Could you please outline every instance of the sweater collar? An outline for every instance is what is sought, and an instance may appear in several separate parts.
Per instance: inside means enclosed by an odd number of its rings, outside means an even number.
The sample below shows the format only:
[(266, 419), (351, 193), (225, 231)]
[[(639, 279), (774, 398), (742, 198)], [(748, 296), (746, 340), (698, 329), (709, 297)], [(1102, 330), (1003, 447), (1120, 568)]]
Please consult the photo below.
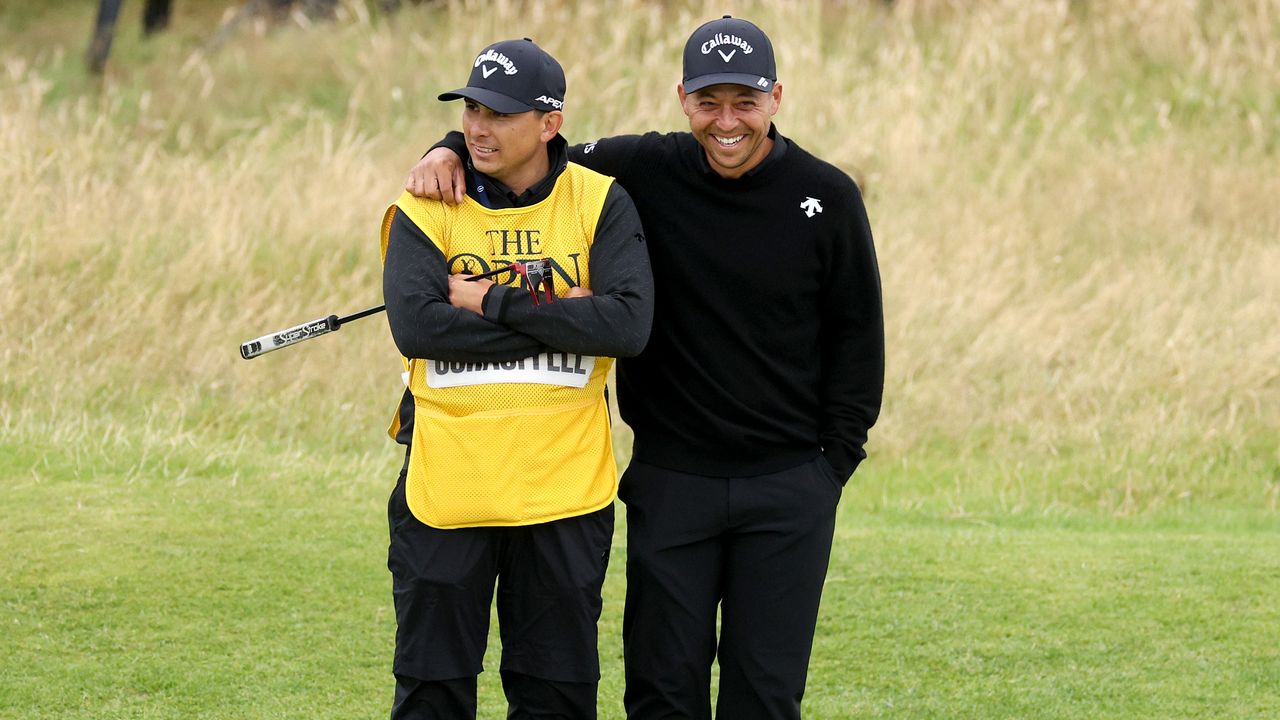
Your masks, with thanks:
[(535, 204), (549, 197), (559, 176), (566, 169), (568, 160), (567, 141), (558, 133), (547, 145), (551, 169), (546, 176), (518, 196), (507, 186), (499, 181), (476, 170), (468, 158), (466, 170), (467, 194), (483, 206), (492, 209), (503, 209), (524, 207)]

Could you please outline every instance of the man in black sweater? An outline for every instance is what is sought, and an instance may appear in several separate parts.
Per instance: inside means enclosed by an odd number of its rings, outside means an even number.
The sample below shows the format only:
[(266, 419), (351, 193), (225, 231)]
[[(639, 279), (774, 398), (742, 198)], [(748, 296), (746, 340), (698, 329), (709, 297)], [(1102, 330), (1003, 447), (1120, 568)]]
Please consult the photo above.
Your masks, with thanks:
[[(616, 178), (635, 200), (647, 237), (656, 293), (653, 332), (643, 353), (618, 363), (618, 397), (622, 416), (635, 433), (633, 456), (618, 493), (628, 507), (627, 594), (623, 627), (628, 718), (711, 718), (710, 665), (718, 657), (721, 673), (716, 713), (721, 719), (798, 718), (841, 489), (865, 455), (863, 446), (879, 412), (883, 385), (883, 323), (878, 270), (869, 225), (859, 190), (849, 176), (783, 137), (771, 123), (782, 97), (769, 38), (754, 24), (727, 16), (700, 26), (686, 43), (679, 95), (691, 132), (612, 137), (568, 149), (571, 160)], [(451, 134), (415, 167), (406, 188), (417, 194), (460, 201), (466, 187), (459, 158), (466, 158), (466, 145)], [(721, 613), (720, 638), (716, 636), (717, 605)]]

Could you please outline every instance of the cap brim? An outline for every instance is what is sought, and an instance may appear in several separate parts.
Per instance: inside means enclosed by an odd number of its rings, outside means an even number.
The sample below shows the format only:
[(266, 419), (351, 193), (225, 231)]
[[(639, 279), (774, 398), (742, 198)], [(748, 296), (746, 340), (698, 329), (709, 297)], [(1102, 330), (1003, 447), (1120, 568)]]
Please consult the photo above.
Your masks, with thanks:
[(496, 112), (508, 114), (516, 114), (534, 110), (534, 108), (507, 96), (486, 89), (471, 87), (465, 87), (440, 94), (437, 100), (446, 101), (465, 98), (472, 100)]
[[(745, 86), (757, 90), (767, 92), (771, 90), (775, 81), (759, 75), (736, 73), (716, 73), (697, 77), (683, 81), (684, 92), (693, 92), (713, 85), (724, 84), (732, 84)], [(762, 79), (765, 84), (761, 84)]]

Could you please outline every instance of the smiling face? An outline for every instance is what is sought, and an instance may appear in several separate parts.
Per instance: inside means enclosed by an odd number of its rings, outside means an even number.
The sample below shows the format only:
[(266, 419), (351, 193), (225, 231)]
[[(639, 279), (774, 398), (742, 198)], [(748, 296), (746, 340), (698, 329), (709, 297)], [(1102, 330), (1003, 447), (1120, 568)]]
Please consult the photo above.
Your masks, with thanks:
[(518, 195), (544, 177), (550, 169), (546, 145), (557, 133), (563, 121), (563, 115), (558, 111), (547, 112), (531, 111), (515, 114), (499, 113), (475, 101), (466, 99), (462, 116), (462, 127), (473, 166), (482, 173), (502, 182)]
[(709, 164), (716, 173), (725, 178), (738, 178), (758, 165), (768, 154), (772, 147), (772, 141), (767, 136), (772, 117), (779, 108), (782, 90), (781, 85), (776, 83), (769, 92), (755, 90), (746, 86), (731, 84), (713, 85), (687, 94), (682, 85), (678, 87), (678, 94), (694, 137), (704, 149)]

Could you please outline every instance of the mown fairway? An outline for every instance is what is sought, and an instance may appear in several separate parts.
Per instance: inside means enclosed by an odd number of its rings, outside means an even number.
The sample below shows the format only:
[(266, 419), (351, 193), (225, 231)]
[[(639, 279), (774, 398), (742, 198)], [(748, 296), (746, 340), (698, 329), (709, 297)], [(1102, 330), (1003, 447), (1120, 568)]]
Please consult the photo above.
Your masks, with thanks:
[[(105, 79), (86, 77), (81, 60), (95, 3), (0, 3), (0, 596), (0, 718), (380, 718), (390, 708), (392, 623), (384, 507), (400, 458), (383, 431), (402, 386), (384, 320), (368, 319), (321, 339), (245, 363), (239, 342), (311, 318), (379, 303), (377, 226), (410, 165), (457, 117), (435, 94), (458, 84), (472, 52), (493, 39), (528, 35), (560, 57), (569, 75), (568, 138), (685, 127), (674, 97), (682, 41), (699, 22), (729, 12), (754, 19), (774, 37), (785, 92), (778, 129), (851, 173), (863, 186), (880, 256), (888, 336), (886, 404), (864, 464), (846, 490), (805, 704), (807, 718), (1264, 718), (1280, 716), (1280, 202), (1280, 2), (962, 2), (590, 3), (444, 2), (406, 8), (391, 19), (349, 0), (334, 24), (243, 27), (215, 52), (201, 53), (226, 5), (178, 0), (172, 29), (146, 43), (138, 37), (139, 3), (127, 5)], [(602, 625), (601, 718), (621, 718), (620, 632), (625, 548), (619, 526)], [(496, 671), (482, 676), (482, 717), (504, 716)]]

